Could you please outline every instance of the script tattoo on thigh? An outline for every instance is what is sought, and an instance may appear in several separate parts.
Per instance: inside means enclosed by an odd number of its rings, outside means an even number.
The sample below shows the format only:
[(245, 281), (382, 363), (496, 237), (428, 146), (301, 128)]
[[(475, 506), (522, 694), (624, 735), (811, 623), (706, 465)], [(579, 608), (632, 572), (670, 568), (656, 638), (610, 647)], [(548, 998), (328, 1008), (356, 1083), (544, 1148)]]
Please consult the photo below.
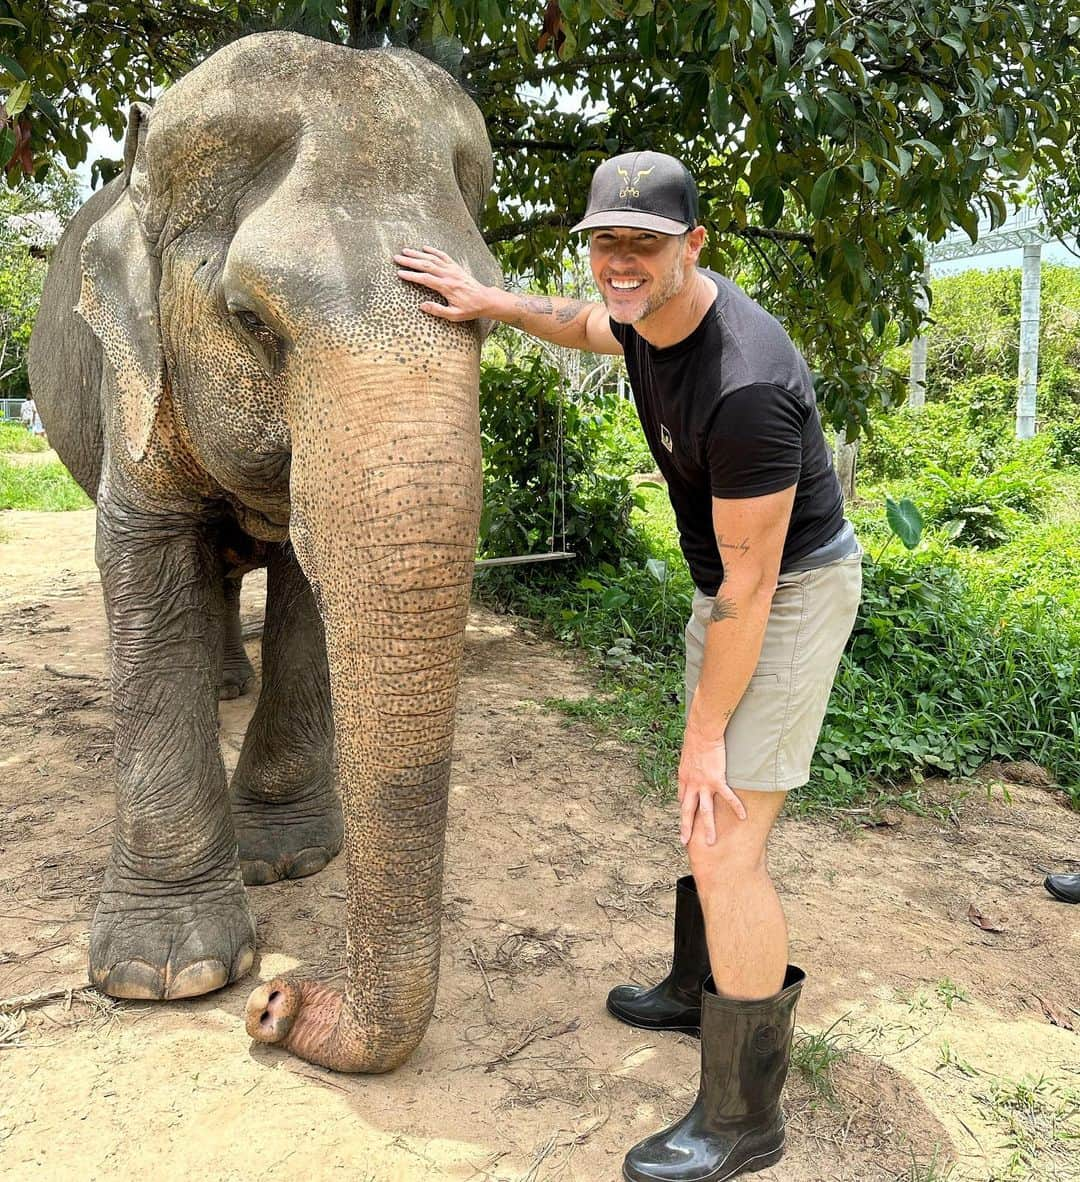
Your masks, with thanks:
[(710, 615), (710, 623), (736, 618), (737, 614), (734, 602), (732, 600), (718, 594), (715, 599), (713, 605)]

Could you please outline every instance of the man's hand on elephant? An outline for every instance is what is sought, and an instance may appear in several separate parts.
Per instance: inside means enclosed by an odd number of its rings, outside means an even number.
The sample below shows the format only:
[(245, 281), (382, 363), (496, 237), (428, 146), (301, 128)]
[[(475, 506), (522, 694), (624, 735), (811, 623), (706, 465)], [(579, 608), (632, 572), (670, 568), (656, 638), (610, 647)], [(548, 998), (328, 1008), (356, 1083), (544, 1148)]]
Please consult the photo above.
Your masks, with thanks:
[(706, 844), (713, 845), (716, 841), (715, 798), (720, 798), (740, 820), (746, 820), (746, 811), (742, 802), (726, 782), (726, 746), (723, 738), (715, 739), (704, 736), (692, 726), (688, 726), (684, 738), (679, 770), (680, 840), (684, 846), (690, 842), (696, 825), (702, 824)]
[(406, 248), (393, 259), (399, 267), (398, 276), (405, 281), (424, 286), (439, 294), (446, 300), (445, 304), (428, 300), (420, 304), (421, 310), (439, 318), (455, 321), (467, 321), (492, 315), (491, 304), (493, 290), (481, 284), (446, 253), (428, 245), (421, 250)]

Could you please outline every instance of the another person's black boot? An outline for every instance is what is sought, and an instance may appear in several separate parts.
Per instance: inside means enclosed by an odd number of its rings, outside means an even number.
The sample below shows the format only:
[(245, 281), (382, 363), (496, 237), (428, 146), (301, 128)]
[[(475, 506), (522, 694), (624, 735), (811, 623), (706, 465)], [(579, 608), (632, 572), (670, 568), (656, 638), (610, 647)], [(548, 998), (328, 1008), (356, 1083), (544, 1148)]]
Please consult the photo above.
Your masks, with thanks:
[(670, 1030), (699, 1035), (702, 986), (710, 971), (703, 914), (693, 876), (685, 876), (677, 881), (672, 966), (670, 972), (658, 985), (651, 987), (624, 985), (612, 989), (607, 998), (607, 1008), (618, 1019), (632, 1026), (650, 1029)]
[(780, 1100), (789, 1065), (796, 1005), (806, 974), (789, 964), (781, 992), (770, 998), (752, 1001), (737, 1001), (717, 996), (710, 976), (702, 992), (701, 1071), (698, 1098), (686, 1118), (635, 1145), (624, 1159), (623, 1176), (629, 1182), (719, 1182), (772, 1166), (783, 1156), (785, 1138), (784, 1118)]
[(1080, 903), (1080, 874), (1060, 874), (1058, 875), (1048, 875), (1044, 881), (1044, 885), (1048, 892), (1060, 901), (1071, 903)]

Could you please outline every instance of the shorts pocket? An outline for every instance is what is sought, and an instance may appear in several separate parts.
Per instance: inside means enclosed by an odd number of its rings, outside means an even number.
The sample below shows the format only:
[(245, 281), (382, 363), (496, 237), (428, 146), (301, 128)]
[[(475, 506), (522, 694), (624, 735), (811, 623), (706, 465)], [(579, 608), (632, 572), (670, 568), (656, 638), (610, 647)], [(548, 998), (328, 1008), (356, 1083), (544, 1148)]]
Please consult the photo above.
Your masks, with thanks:
[(766, 665), (758, 664), (747, 685), (747, 691), (775, 689), (786, 685), (790, 678), (790, 667), (771, 663)]

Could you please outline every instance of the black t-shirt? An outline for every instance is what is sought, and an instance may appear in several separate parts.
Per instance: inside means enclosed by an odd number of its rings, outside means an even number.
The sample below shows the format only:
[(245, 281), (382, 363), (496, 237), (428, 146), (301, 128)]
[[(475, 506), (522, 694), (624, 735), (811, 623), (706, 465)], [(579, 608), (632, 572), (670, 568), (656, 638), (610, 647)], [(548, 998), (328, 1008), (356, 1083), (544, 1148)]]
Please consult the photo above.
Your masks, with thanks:
[(702, 271), (717, 286), (717, 301), (694, 331), (682, 341), (665, 349), (652, 346), (630, 326), (610, 321), (611, 331), (621, 344), (644, 433), (667, 486), (679, 529), (681, 546), (696, 585), (707, 594), (714, 595), (725, 577), (712, 523), (712, 498), (748, 498), (798, 486), (780, 566), (783, 571), (830, 540), (843, 525), (843, 498), (816, 407), (811, 377), (805, 362), (779, 322), (727, 278), (709, 271)]

